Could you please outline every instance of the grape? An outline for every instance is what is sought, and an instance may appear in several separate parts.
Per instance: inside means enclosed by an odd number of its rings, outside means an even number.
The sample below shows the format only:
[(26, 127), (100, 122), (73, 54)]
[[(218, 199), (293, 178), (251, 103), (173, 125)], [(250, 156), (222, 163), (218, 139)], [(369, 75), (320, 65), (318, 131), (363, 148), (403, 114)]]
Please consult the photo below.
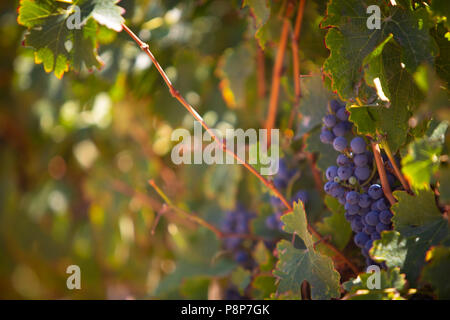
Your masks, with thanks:
[(338, 198), (339, 203), (343, 205), (345, 205), (346, 201), (344, 194), (343, 196), (339, 197)]
[(332, 131), (335, 136), (344, 136), (346, 134), (347, 128), (346, 124), (343, 122), (339, 122), (341, 123), (337, 123), (333, 128)]
[(377, 210), (379, 211), (382, 211), (388, 209), (388, 206), (386, 204), (384, 199), (382, 198), (376, 201)]
[(381, 233), (383, 231), (388, 230), (390, 229), (389, 225), (387, 225), (381, 222), (379, 222), (376, 226), (376, 228), (377, 232)]
[(344, 215), (347, 221), (351, 222), (355, 217), (354, 215), (350, 215), (347, 211), (344, 213)]
[(368, 234), (368, 235), (372, 235), (370, 234), (377, 232), (376, 229), (376, 227), (368, 225), (365, 225), (364, 228), (364, 232)]
[(337, 157), (336, 162), (338, 166), (349, 166), (351, 163), (351, 159), (349, 159), (346, 155), (342, 154), (339, 154)]
[(326, 127), (331, 128), (335, 126), (337, 121), (336, 117), (333, 115), (332, 114), (328, 114), (323, 118), (323, 122)]
[(336, 113), (339, 109), (343, 107), (343, 105), (337, 100), (331, 100), (330, 103), (330, 108), (333, 113)]
[(361, 208), (368, 208), (371, 204), (372, 201), (369, 195), (364, 193), (365, 194), (360, 195), (359, 202), (360, 203), (358, 203)]
[(345, 107), (340, 108), (336, 113), (336, 116), (339, 120), (344, 121), (348, 120), (348, 112), (347, 112)]
[(381, 237), (379, 233), (377, 232), (375, 232), (370, 235), (370, 236), (373, 241), (381, 239)]
[(270, 202), (273, 208), (277, 209), (281, 209), (284, 208), (284, 204), (282, 202), (278, 197), (272, 196), (270, 198)]
[(363, 167), (367, 166), (368, 162), (368, 158), (366, 154), (358, 154), (354, 156), (353, 161), (355, 165), (355, 166), (359, 167)]
[(288, 181), (287, 181), (284, 179), (282, 179), (275, 177), (274, 181), (273, 179), (274, 186), (278, 189), (283, 189), (287, 187)]
[(232, 250), (236, 249), (237, 248), (242, 244), (242, 240), (238, 238), (226, 238), (224, 242), (226, 248)]
[(357, 192), (355, 191), (351, 191), (347, 193), (346, 197), (346, 201), (350, 204), (354, 205), (358, 204), (360, 196), (361, 195)]
[(364, 247), (367, 251), (371, 251), (370, 250), (373, 244), (373, 240), (368, 240), (365, 245)]
[(330, 181), (326, 183), (325, 184), (323, 188), (324, 190), (327, 194), (331, 194), (331, 188), (335, 182)]
[(348, 180), (349, 184), (354, 185), (357, 183), (357, 178), (353, 176), (351, 176)]
[(278, 229), (278, 220), (276, 216), (277, 215), (271, 215), (267, 217), (265, 221), (265, 225), (266, 225), (268, 229), (274, 230)]
[(375, 226), (379, 223), (379, 219), (378, 217), (379, 213), (376, 211), (370, 211), (365, 217), (365, 221), (368, 225)]
[(358, 213), (360, 209), (361, 208), (357, 205), (353, 204), (351, 204), (347, 202), (344, 207), (347, 212), (349, 212), (349, 214), (354, 215)]
[(373, 202), (370, 208), (371, 208), (372, 211), (378, 211), (378, 207), (376, 203), (377, 202)]
[(234, 256), (236, 262), (241, 263), (239, 264), (244, 264), (249, 261), (249, 257), (248, 253), (242, 250), (240, 250), (236, 252)]
[(379, 199), (383, 194), (383, 192), (382, 187), (378, 184), (374, 184), (370, 186), (368, 190), (368, 193), (371, 198), (375, 200)]
[(333, 181), (337, 183), (341, 182), (341, 179), (337, 176), (335, 177), (334, 177)]
[(351, 225), (351, 229), (355, 232), (362, 232), (364, 226), (359, 216), (354, 216), (354, 218), (352, 218)]
[(366, 143), (363, 138), (359, 137), (354, 137), (350, 143), (350, 144), (352, 151), (356, 154), (361, 154), (365, 152), (366, 150)]
[(330, 191), (331, 195), (335, 198), (338, 198), (344, 195), (345, 191), (345, 189), (341, 186), (339, 184), (335, 183), (335, 185), (333, 185)]
[(291, 201), (293, 202), (297, 202), (299, 199), (305, 205), (308, 201), (308, 193), (305, 191), (303, 190), (299, 190), (294, 196)]
[(367, 180), (370, 177), (371, 171), (368, 166), (364, 166), (362, 167), (356, 167), (355, 170), (355, 176), (361, 181)]
[(328, 167), (325, 174), (327, 179), (330, 181), (334, 181), (332, 180), (337, 176), (337, 172), (338, 168), (335, 166), (331, 166), (329, 167)]
[(384, 210), (380, 212), (379, 217), (380, 221), (385, 224), (390, 224), (391, 222), (391, 218), (393, 217), (392, 213), (388, 210)]
[(393, 187), (395, 185), (396, 179), (392, 174), (387, 173), (387, 179), (390, 186)]
[(333, 146), (335, 150), (340, 152), (344, 151), (347, 147), (347, 142), (346, 138), (342, 137), (336, 137), (333, 142)]
[(359, 247), (363, 247), (368, 240), (369, 242), (369, 237), (366, 233), (362, 232), (359, 232), (355, 235), (354, 240), (355, 244)]
[(371, 211), (370, 208), (360, 208), (359, 212), (358, 213), (360, 216), (364, 217), (367, 213)]
[(353, 169), (349, 167), (339, 167), (337, 171), (338, 177), (342, 180), (347, 180), (353, 173)]
[(332, 144), (335, 137), (333, 133), (331, 131), (327, 130), (323, 130), (320, 135), (320, 141), (325, 144)]

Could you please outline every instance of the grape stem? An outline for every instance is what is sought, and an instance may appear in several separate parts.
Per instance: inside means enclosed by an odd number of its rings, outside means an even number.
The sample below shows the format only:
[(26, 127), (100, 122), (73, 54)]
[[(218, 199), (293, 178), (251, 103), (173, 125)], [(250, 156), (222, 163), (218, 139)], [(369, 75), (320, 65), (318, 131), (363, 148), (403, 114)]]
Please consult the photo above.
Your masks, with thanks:
[(377, 168), (380, 178), (383, 192), (386, 197), (390, 203), (392, 205), (396, 203), (396, 201), (392, 194), (392, 193), (387, 177), (382, 157), (381, 156), (379, 146), (376, 142), (371, 141), (371, 144)]
[(295, 100), (294, 105), (291, 112), (288, 123), (288, 128), (292, 129), (294, 117), (298, 112), (299, 107), (300, 103), (301, 93), (300, 68), (299, 53), (299, 48), (298, 44), (300, 36), (302, 21), (303, 20), (304, 8), (306, 0), (300, 0), (298, 7), (292, 40), (291, 45), (292, 49), (293, 69), (294, 88), (295, 96)]
[[(280, 82), (282, 71), (283, 64), (287, 43), (290, 27), (290, 22), (289, 17), (292, 12), (292, 5), (293, 4), (289, 3), (283, 18), (283, 23), (280, 40), (273, 70), (272, 76), (271, 91), (270, 96), (268, 113), (265, 127), (269, 132), (274, 126), (277, 112), (280, 87)], [(270, 143), (269, 138), (267, 143)]]
[[(167, 75), (150, 50), (149, 45), (145, 43), (124, 24), (122, 24), (123, 29), (139, 46), (149, 57), (157, 69), (169, 89), (172, 96), (179, 101), (182, 105), (196, 120), (200, 122), (203, 127), (210, 135), (217, 144), (226, 152), (230, 154), (249, 171), (254, 175), (268, 188), (277, 196), (289, 211), (293, 210), (291, 205), (277, 188), (273, 184), (272, 182), (264, 178), (261, 174), (257, 172), (255, 168), (242, 159), (231, 150), (227, 148), (225, 144), (219, 139), (203, 120), (193, 107), (188, 103), (174, 87)], [(330, 243), (324, 241), (324, 243), (332, 252), (349, 266), (356, 275), (359, 271), (354, 264), (342, 253)], [(223, 237), (222, 232), (205, 221), (201, 222), (201, 218), (194, 216), (196, 221), (216, 233), (219, 238)], [(308, 229), (314, 236), (320, 240), (322, 237), (312, 226), (308, 224)], [(186, 213), (182, 215), (187, 217), (191, 215)], [(156, 186), (153, 181), (152, 187)], [(178, 212), (181, 212), (179, 208), (177, 208)]]
[(394, 157), (387, 142), (388, 141), (383, 141), (382, 146), (391, 164), (394, 171), (394, 173), (399, 180), (403, 187), (408, 193), (412, 193), (410, 186), (408, 182), (403, 175), (398, 167)]
[(377, 167), (375, 166), (373, 166), (371, 174), (369, 178), (362, 184), (361, 183), (361, 187), (363, 187), (369, 183), (373, 178), (375, 175), (377, 171)]

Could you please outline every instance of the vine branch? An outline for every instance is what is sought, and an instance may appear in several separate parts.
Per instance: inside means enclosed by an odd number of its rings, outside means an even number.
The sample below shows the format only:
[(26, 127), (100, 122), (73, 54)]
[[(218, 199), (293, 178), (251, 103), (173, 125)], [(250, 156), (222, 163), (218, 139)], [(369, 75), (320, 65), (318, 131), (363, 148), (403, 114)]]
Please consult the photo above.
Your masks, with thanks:
[(381, 156), (379, 146), (377, 143), (372, 141), (371, 144), (377, 168), (380, 178), (383, 192), (386, 197), (390, 203), (392, 205), (396, 203), (396, 201), (392, 194), (392, 193), (387, 177), (382, 157)]
[[(149, 45), (145, 43), (136, 36), (124, 23), (122, 27), (129, 35), (149, 57), (157, 69), (169, 89), (172, 96), (179, 101), (196, 120), (200, 122), (202, 126), (210, 135), (215, 142), (226, 152), (231, 155), (248, 170), (254, 175), (279, 198), (289, 211), (293, 210), (291, 205), (277, 188), (273, 184), (272, 182), (266, 179), (252, 166), (242, 159), (232, 150), (228, 149), (224, 143), (219, 139), (190, 104), (186, 101), (174, 87), (167, 75), (150, 50)], [(199, 223), (213, 231), (219, 238), (223, 237), (222, 232), (197, 216), (191, 217), (193, 216), (185, 212), (181, 214), (190, 220), (194, 219)], [(332, 252), (346, 263), (352, 270), (356, 274), (358, 270), (340, 251), (331, 244), (327, 242), (323, 242)], [(308, 224), (308, 229), (314, 236), (320, 240), (322, 237), (312, 226)], [(171, 208), (180, 213), (182, 210), (172, 204), (170, 199), (162, 197)], [(149, 182), (152, 187), (157, 188), (162, 192), (151, 179)], [(289, 20), (286, 19), (288, 24), (289, 28)], [(278, 83), (279, 79), (280, 74), (278, 74)]]
[(409, 193), (411, 193), (411, 189), (409, 184), (407, 180), (406, 180), (398, 166), (394, 157), (387, 142), (386, 141), (382, 143), (382, 146), (385, 151), (388, 158), (392, 166), (394, 173), (399, 180), (405, 190)]

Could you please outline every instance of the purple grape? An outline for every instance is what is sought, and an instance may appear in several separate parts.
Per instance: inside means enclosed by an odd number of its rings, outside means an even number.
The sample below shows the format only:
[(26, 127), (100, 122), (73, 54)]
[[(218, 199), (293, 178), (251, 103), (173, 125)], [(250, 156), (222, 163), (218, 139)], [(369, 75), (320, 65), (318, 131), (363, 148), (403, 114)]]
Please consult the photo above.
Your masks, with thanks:
[(355, 166), (359, 167), (363, 167), (367, 166), (368, 163), (368, 159), (366, 154), (358, 154), (354, 156), (353, 161), (355, 165)]
[(336, 185), (333, 185), (330, 191), (332, 197), (333, 196), (334, 198), (338, 198), (344, 195), (345, 191), (345, 189), (337, 183), (334, 184)]
[(353, 169), (350, 167), (339, 167), (337, 171), (338, 176), (340, 179), (345, 181), (346, 180), (353, 174)]
[(345, 196), (344, 194), (343, 196), (339, 197), (338, 198), (339, 203), (343, 205), (345, 205), (346, 201)]
[(369, 242), (369, 237), (366, 233), (362, 232), (359, 232), (355, 235), (354, 240), (355, 244), (359, 247), (363, 248), (365, 244), (368, 240)]
[(306, 191), (302, 190), (300, 190), (294, 195), (291, 201), (292, 202), (297, 202), (299, 200), (305, 204), (308, 202), (308, 193)]
[(359, 203), (358, 203), (361, 208), (367, 208), (371, 206), (372, 201), (368, 194), (364, 193), (365, 194), (361, 194), (359, 199)]
[(370, 211), (365, 217), (365, 221), (368, 225), (375, 226), (379, 223), (379, 219), (378, 217), (379, 213), (376, 211)]
[(371, 234), (376, 232), (376, 227), (368, 225), (365, 225), (364, 228), (364, 232), (368, 234), (368, 235), (372, 235)]
[(236, 252), (234, 256), (236, 262), (241, 263), (239, 264), (244, 264), (248, 261), (250, 257), (249, 257), (248, 253), (242, 250), (240, 250)]
[(364, 181), (366, 180), (370, 177), (371, 171), (368, 166), (365, 166), (361, 167), (356, 167), (355, 170), (355, 175), (360, 181)]
[(320, 136), (320, 141), (325, 144), (332, 144), (335, 138), (334, 134), (331, 131), (327, 130), (322, 130)]
[(342, 154), (339, 154), (337, 157), (336, 162), (338, 166), (347, 166), (351, 164), (351, 159), (349, 159), (346, 155)]
[(284, 204), (282, 202), (278, 197), (272, 196), (270, 198), (270, 202), (273, 208), (277, 209), (282, 208), (284, 208)]
[(359, 201), (360, 195), (358, 192), (354, 191), (349, 191), (346, 196), (346, 200), (349, 204), (356, 205), (357, 205)]
[(361, 154), (365, 152), (366, 150), (366, 144), (365, 140), (361, 137), (354, 137), (350, 143), (351, 148), (354, 154)]
[(381, 233), (383, 231), (388, 230), (390, 229), (389, 225), (385, 224), (381, 222), (379, 222), (376, 226), (376, 228), (377, 232)]
[(238, 238), (227, 238), (224, 240), (224, 244), (227, 249), (232, 250), (233, 250), (239, 247), (242, 243), (242, 239)]
[(354, 215), (355, 215), (359, 212), (360, 208), (358, 205), (352, 204), (351, 204), (347, 202), (344, 207), (347, 212), (349, 212), (349, 214)]
[(362, 217), (364, 217), (367, 213), (371, 211), (370, 208), (360, 208), (359, 212), (357, 213)]
[(271, 215), (267, 217), (265, 221), (265, 224), (268, 229), (274, 230), (278, 229), (278, 220), (276, 216), (275, 215)]
[(393, 217), (392, 213), (388, 210), (384, 210), (380, 212), (379, 217), (380, 221), (385, 224), (389, 225), (391, 222), (392, 217)]
[(337, 100), (331, 100), (330, 103), (330, 108), (331, 112), (336, 113), (339, 109), (343, 107), (343, 105)]
[(369, 250), (371, 249), (373, 244), (373, 240), (368, 240), (365, 245), (364, 247), (367, 251), (371, 251)]
[(328, 167), (325, 174), (327, 179), (327, 180), (332, 181), (337, 176), (337, 172), (338, 168), (335, 166), (332, 166)]
[(370, 236), (373, 241), (381, 239), (381, 237), (379, 233), (377, 232), (375, 232), (370, 235)]
[(384, 198), (382, 198), (376, 201), (376, 206), (378, 211), (382, 211), (388, 209), (388, 207), (385, 202)]
[(336, 151), (343, 152), (347, 147), (347, 141), (345, 137), (336, 137), (333, 142), (333, 146)]
[(341, 137), (345, 135), (348, 129), (346, 124), (343, 122), (339, 122), (341, 123), (337, 123), (333, 128), (332, 131), (335, 136), (341, 136)]
[(370, 186), (368, 190), (368, 193), (371, 198), (375, 200), (379, 199), (383, 194), (383, 192), (382, 187), (378, 184), (374, 184)]
[(331, 189), (333, 185), (333, 183), (336, 183), (332, 181), (328, 181), (330, 182), (325, 183), (323, 189), (324, 187), (324, 191), (328, 194), (331, 194)]
[(355, 216), (352, 218), (351, 225), (351, 229), (355, 232), (362, 232), (364, 227), (364, 226), (359, 216)]
[(336, 116), (339, 120), (344, 121), (348, 120), (348, 116), (349, 116), (348, 112), (347, 112), (345, 107), (340, 108), (336, 113)]
[(333, 115), (332, 114), (328, 114), (323, 118), (323, 122), (326, 127), (331, 128), (335, 126), (337, 121), (336, 117)]

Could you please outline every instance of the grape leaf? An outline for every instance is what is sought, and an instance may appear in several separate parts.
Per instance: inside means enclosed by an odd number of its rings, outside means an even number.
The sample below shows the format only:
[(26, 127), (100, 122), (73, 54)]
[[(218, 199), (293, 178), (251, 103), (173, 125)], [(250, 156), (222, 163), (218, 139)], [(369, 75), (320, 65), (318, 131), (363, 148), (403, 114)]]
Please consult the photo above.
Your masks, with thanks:
[(336, 159), (339, 153), (335, 151), (333, 147), (329, 145), (323, 144), (320, 140), (320, 133), (321, 131), (319, 127), (311, 132), (308, 136), (306, 140), (306, 151), (317, 154), (317, 167), (324, 173), (328, 167), (336, 164)]
[(251, 279), (251, 275), (250, 271), (247, 270), (240, 266), (234, 270), (231, 275), (231, 282), (237, 287), (240, 294), (244, 296), (244, 291), (250, 283)]
[(370, 273), (362, 273), (355, 279), (343, 283), (343, 287), (349, 293), (342, 299), (351, 300), (396, 300), (403, 299), (398, 292), (403, 289), (406, 283), (404, 275), (400, 273), (399, 268), (392, 268), (390, 269), (380, 271), (380, 289), (368, 289), (368, 279), (374, 274)]
[[(393, 39), (402, 47), (402, 61), (409, 72), (414, 72), (419, 65), (424, 62), (433, 63), (437, 50), (436, 45), (428, 32), (432, 22), (427, 11), (423, 8), (413, 10), (409, 0), (406, 4), (393, 6), (386, 5), (384, 1), (378, 0), (337, 0), (329, 2), (327, 9), (327, 15), (321, 23), (321, 28), (329, 28), (325, 41), (330, 51), (330, 55), (324, 64), (324, 71), (332, 76), (332, 87), (345, 100), (358, 96), (357, 91), (363, 79), (362, 67), (364, 59), (369, 55), (392, 34)], [(369, 29), (366, 23), (369, 17), (365, 9), (372, 4), (382, 8), (381, 13), (380, 29)]]
[(445, 136), (448, 126), (448, 122), (441, 122), (433, 131), (423, 138), (412, 142), (408, 147), (408, 153), (402, 160), (402, 171), (411, 183), (412, 186), (417, 189), (428, 189), (432, 175), (436, 172), (439, 166), (439, 158), (441, 154), (445, 140)]
[(224, 99), (228, 106), (233, 108), (238, 107), (242, 107), (245, 105), (247, 93), (246, 90), (246, 83), (248, 78), (254, 70), (254, 63), (253, 54), (248, 46), (244, 45), (238, 46), (240, 47), (227, 49), (221, 59), (218, 66), (217, 73), (221, 79), (220, 88)]
[(300, 104), (300, 112), (302, 116), (297, 129), (296, 138), (301, 138), (306, 133), (307, 133), (317, 126), (322, 123), (322, 118), (326, 115), (329, 101), (331, 97), (328, 90), (325, 89), (321, 77), (317, 75), (301, 79), (302, 97)]
[(269, 18), (270, 14), (270, 2), (266, 0), (244, 0), (243, 3), (243, 7), (248, 6), (255, 20), (256, 28), (258, 30), (266, 23)]
[(349, 222), (345, 218), (344, 214), (345, 210), (343, 206), (338, 202), (338, 200), (330, 196), (325, 196), (325, 203), (332, 213), (332, 215), (328, 217), (324, 218), (322, 222), (316, 223), (317, 231), (324, 236), (330, 235), (332, 243), (339, 249), (342, 250), (346, 246), (352, 235), (352, 231)]
[(425, 262), (425, 255), (431, 246), (439, 245), (450, 233), (448, 222), (444, 219), (436, 206), (433, 191), (419, 190), (416, 196), (412, 196), (402, 191), (394, 191), (394, 195), (399, 201), (391, 207), (394, 214), (393, 221), (395, 231), (383, 232), (381, 240), (376, 240), (370, 254), (378, 261), (385, 261), (388, 266), (394, 266), (399, 267), (407, 276), (412, 285), (415, 284), (422, 268)]
[(275, 281), (276, 280), (274, 277), (263, 275), (258, 275), (254, 277), (254, 278), (251, 285), (252, 287), (252, 296), (256, 299), (265, 299), (269, 298), (270, 295), (275, 292), (276, 288)]
[(208, 277), (200, 276), (195, 276), (197, 277), (188, 278), (183, 281), (180, 286), (180, 292), (184, 299), (201, 300), (206, 300), (208, 297), (208, 289), (211, 281)]
[(450, 280), (448, 271), (450, 270), (450, 248), (442, 246), (438, 246), (431, 249), (427, 254), (427, 261), (430, 261), (424, 268), (422, 274), (422, 281), (430, 283), (437, 293), (437, 297), (440, 299), (450, 299)]
[(279, 260), (273, 273), (279, 280), (277, 291), (278, 294), (288, 293), (296, 297), (301, 295), (301, 286), (304, 280), (308, 281), (311, 287), (311, 297), (314, 299), (327, 299), (339, 297), (339, 282), (340, 276), (338, 272), (334, 269), (332, 259), (321, 254), (315, 250), (312, 235), (308, 232), (305, 212), (301, 202), (294, 203), (294, 207), (292, 212), (285, 215), (281, 218), (284, 224), (284, 231), (298, 235), (303, 241), (307, 249), (296, 249), (291, 242), (282, 239), (277, 245), (277, 249), (279, 253)]
[(401, 232), (413, 227), (423, 226), (428, 223), (443, 219), (441, 213), (437, 207), (433, 191), (429, 190), (419, 190), (416, 195), (410, 195), (406, 192), (402, 191), (396, 191), (392, 194), (399, 201), (390, 207), (395, 215), (392, 220), (394, 225), (394, 229)]
[(42, 63), (46, 72), (54, 72), (55, 76), (60, 78), (71, 68), (79, 72), (83, 64), (89, 69), (100, 68), (102, 63), (97, 53), (97, 25), (96, 21), (117, 31), (121, 30), (123, 9), (114, 4), (118, 1), (108, 0), (85, 0), (77, 2), (77, 7), (69, 6), (64, 3), (47, 0), (20, 0), (18, 23), (28, 28), (24, 42), (26, 46), (33, 47), (35, 54), (35, 63)]

